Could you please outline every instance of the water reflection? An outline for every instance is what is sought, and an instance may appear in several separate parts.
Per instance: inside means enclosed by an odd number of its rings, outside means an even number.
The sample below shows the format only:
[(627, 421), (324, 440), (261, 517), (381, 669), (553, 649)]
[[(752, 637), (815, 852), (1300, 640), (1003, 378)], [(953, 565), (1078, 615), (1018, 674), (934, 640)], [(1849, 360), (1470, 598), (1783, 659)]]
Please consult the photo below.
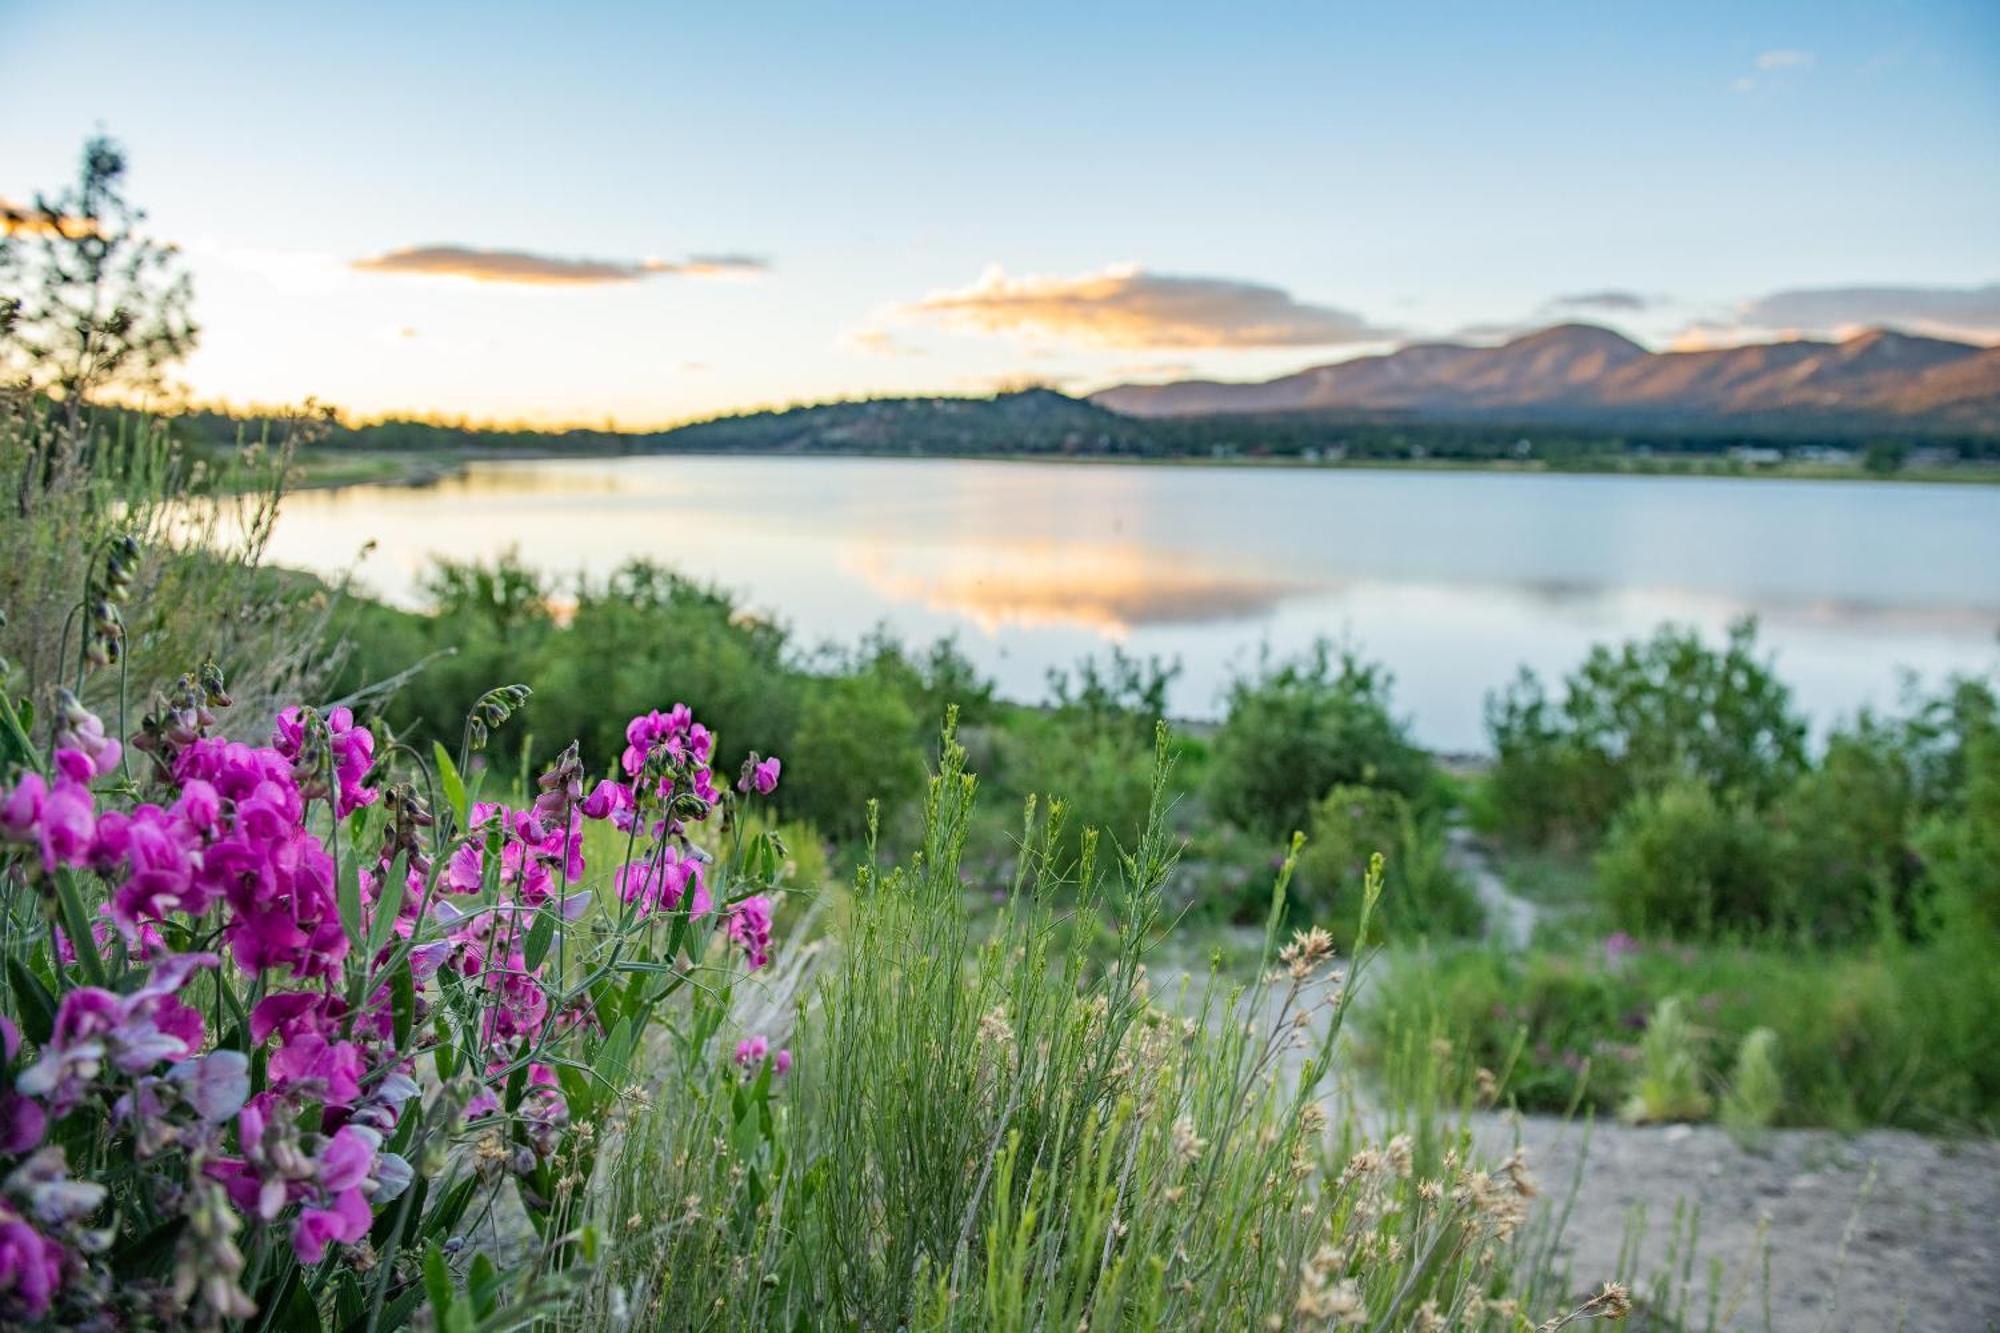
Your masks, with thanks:
[(788, 621), (804, 641), (851, 640), (880, 622), (918, 641), (953, 632), (1010, 695), (1039, 697), (1048, 671), (1113, 642), (1185, 663), (1173, 703), (1184, 715), (1212, 715), (1230, 675), (1263, 645), (1290, 652), (1323, 635), (1349, 635), (1389, 664), (1423, 740), (1453, 750), (1481, 744), (1480, 697), (1524, 663), (1560, 675), (1596, 641), (1645, 633), (1667, 618), (1718, 634), (1736, 615), (1760, 615), (1781, 670), (1820, 719), (1894, 698), (1898, 666), (1929, 673), (1989, 669), (2000, 656), (2000, 488), (801, 459), (633, 459), (483, 464), (459, 479), (422, 489), (366, 488), (293, 497), (272, 540), (273, 558), (324, 570), (345, 570), (365, 541), (378, 544), (359, 570), (362, 583), (408, 605), (418, 601), (419, 575), (436, 555), (489, 558), (507, 549), (559, 576), (602, 575), (630, 557), (647, 557), (738, 590), (750, 608)]
[(963, 615), (990, 637), (1005, 629), (1067, 624), (1093, 629), (1112, 641), (1125, 641), (1134, 628), (1253, 621), (1269, 616), (1285, 598), (1327, 588), (1328, 584), (1263, 577), (1200, 565), (1133, 543), (994, 543), (952, 554), (940, 569), (922, 553), (872, 546), (856, 548), (845, 563), (885, 599)]

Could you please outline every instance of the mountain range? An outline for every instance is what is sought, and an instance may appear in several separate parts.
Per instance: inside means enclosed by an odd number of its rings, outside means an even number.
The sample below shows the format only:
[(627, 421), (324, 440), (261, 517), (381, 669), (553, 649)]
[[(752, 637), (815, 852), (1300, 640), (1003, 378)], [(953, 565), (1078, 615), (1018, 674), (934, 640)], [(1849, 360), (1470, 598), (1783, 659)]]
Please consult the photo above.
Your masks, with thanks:
[(1653, 352), (1613, 330), (1586, 324), (1562, 324), (1495, 346), (1424, 343), (1305, 370), (1264, 382), (1189, 381), (1115, 386), (1090, 395), (1091, 402), (1125, 416), (1148, 418), (1291, 412), (1346, 412), (1454, 419), (1739, 423), (1831, 419), (1889, 421), (1973, 432), (2000, 430), (2000, 349), (1876, 328), (1841, 341), (1795, 340), (1694, 351)]

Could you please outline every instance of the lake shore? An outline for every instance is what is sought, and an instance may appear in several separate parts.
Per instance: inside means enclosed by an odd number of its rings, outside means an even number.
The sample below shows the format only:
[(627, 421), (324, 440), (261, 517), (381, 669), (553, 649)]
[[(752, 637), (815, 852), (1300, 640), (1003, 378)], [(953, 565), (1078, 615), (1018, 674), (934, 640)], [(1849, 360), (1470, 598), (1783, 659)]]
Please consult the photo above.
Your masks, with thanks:
[(868, 450), (748, 453), (738, 451), (666, 450), (532, 449), (495, 447), (476, 449), (382, 451), (307, 449), (297, 457), (291, 487), (319, 491), (360, 485), (427, 486), (462, 475), (468, 465), (484, 462), (547, 461), (635, 457), (871, 459), (910, 461), (1050, 463), (1101, 466), (1425, 473), (1483, 473), (1530, 476), (1596, 476), (1862, 482), (1956, 485), (2000, 485), (2000, 465), (1966, 464), (1904, 468), (1892, 473), (1874, 473), (1860, 466), (1808, 462), (1750, 465), (1722, 458), (1607, 458), (1598, 463), (1555, 466), (1542, 462), (1359, 459), (1315, 460), (1287, 457), (1139, 457), (1109, 454), (975, 453), (911, 453)]

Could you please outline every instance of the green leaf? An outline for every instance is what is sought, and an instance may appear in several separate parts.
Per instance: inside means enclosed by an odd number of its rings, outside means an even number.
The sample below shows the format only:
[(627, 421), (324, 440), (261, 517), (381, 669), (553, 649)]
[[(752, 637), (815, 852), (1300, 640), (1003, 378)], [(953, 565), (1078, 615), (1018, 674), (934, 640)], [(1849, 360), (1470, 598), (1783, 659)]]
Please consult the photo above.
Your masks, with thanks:
[(442, 1248), (433, 1242), (427, 1249), (424, 1262), (424, 1282), (432, 1310), (440, 1327), (445, 1325), (455, 1302), (454, 1294), (449, 1272)]
[(409, 963), (406, 959), (396, 967), (390, 979), (393, 1030), (396, 1050), (406, 1049), (415, 1014), (415, 1001), (414, 980)]
[(368, 941), (368, 957), (373, 959), (393, 937), (394, 928), (407, 890), (407, 872), (405, 854), (400, 851), (392, 862), (386, 877), (378, 889), (378, 895)]
[(340, 860), (337, 887), (337, 904), (339, 915), (351, 947), (358, 952), (363, 950), (367, 938), (359, 882), (359, 869), (357, 857), (349, 856)]
[(413, 1286), (385, 1304), (380, 1321), (371, 1329), (366, 1311), (344, 1325), (343, 1333), (390, 1333), (405, 1326), (426, 1295), (422, 1286)]
[(598, 1098), (598, 1087), (585, 1072), (569, 1064), (556, 1064), (554, 1070), (573, 1121), (586, 1122), (594, 1120), (594, 1113)]
[(457, 830), (462, 831), (467, 827), (469, 807), (464, 782), (451, 758), (441, 743), (434, 741), (433, 746), (435, 763), (442, 789), (447, 801), (457, 817)]
[(433, 1025), (437, 1040), (433, 1053), (437, 1073), (440, 1080), (448, 1082), (455, 1076), (457, 1065), (457, 1051), (446, 1022), (444, 1014), (441, 1010), (437, 1014)]
[(629, 1017), (620, 1020), (600, 1048), (593, 1067), (602, 1082), (615, 1090), (625, 1088), (630, 1060), (637, 1041), (636, 1031)]
[(474, 1255), (467, 1282), (467, 1294), (471, 1301), (475, 1315), (483, 1319), (492, 1313), (497, 1306), (502, 1284), (498, 1270), (483, 1251)]
[(48, 1042), (52, 1035), (58, 1003), (45, 984), (27, 966), (21, 957), (10, 955), (6, 961), (6, 971), (20, 1012), (22, 1032), (38, 1045)]
[(524, 959), (527, 970), (531, 972), (541, 965), (553, 941), (557, 917), (557, 912), (544, 909), (538, 912), (536, 920), (529, 933), (524, 946)]
[(317, 1333), (322, 1327), (318, 1309), (304, 1283), (296, 1280), (298, 1270), (293, 1269), (294, 1278), (277, 1308), (282, 1312), (278, 1325), (289, 1330), (295, 1329), (311, 1333)]

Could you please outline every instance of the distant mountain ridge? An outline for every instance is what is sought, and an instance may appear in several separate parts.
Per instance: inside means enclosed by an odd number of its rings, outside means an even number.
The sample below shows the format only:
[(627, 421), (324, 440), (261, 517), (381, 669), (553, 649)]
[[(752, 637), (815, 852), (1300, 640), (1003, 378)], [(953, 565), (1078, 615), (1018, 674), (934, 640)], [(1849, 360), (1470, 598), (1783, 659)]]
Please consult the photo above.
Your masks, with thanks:
[(1448, 343), (1413, 344), (1386, 354), (1360, 357), (1257, 383), (1202, 381), (1113, 386), (1088, 396), (1091, 402), (1128, 417), (1149, 418), (1280, 412), (1363, 412), (1451, 418), (1702, 421), (1847, 414), (1886, 419), (1924, 418), (1937, 426), (1976, 431), (2000, 430), (2000, 349), (1877, 328), (1840, 342), (1800, 340), (1658, 354), (1611, 330), (1589, 324), (1562, 324), (1490, 348)]

